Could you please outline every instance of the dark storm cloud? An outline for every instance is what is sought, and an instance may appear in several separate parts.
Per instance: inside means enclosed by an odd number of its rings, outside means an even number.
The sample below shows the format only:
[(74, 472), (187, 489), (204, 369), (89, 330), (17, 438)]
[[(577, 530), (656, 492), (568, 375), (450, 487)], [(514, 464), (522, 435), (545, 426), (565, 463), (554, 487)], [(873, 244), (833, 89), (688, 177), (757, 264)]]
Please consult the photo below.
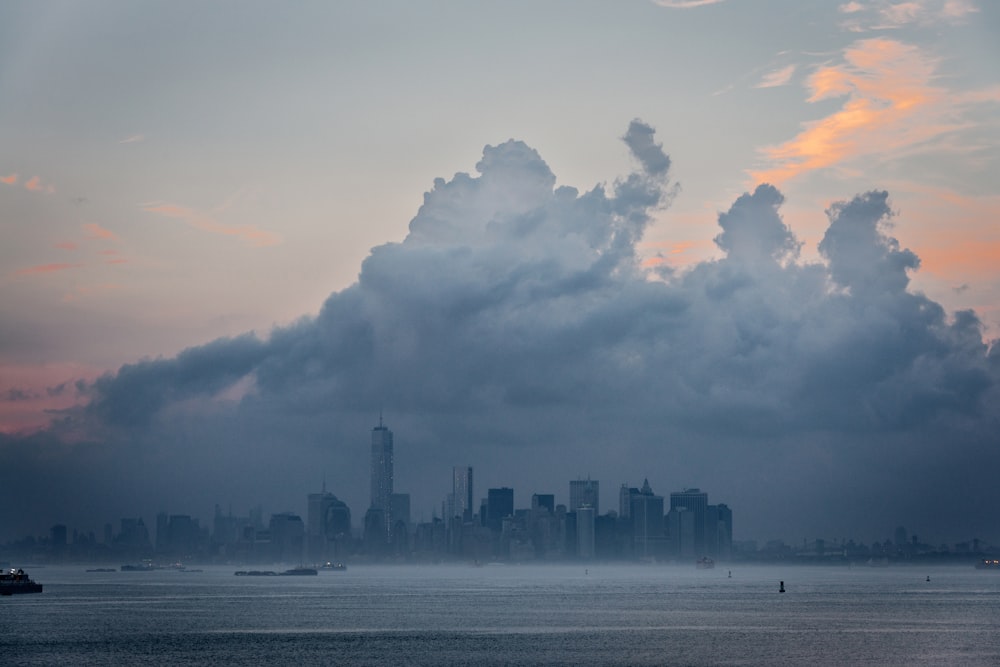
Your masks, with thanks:
[[(11, 437), (3, 444), (40, 478), (80, 488), (104, 479), (99, 497), (134, 496), (151, 505), (183, 489), (189, 512), (202, 512), (213, 502), (268, 502), (283, 510), (319, 484), (320, 468), (361, 515), (367, 503), (365, 437), (381, 408), (397, 434), (397, 487), (415, 493), (415, 507), (430, 507), (444, 496), (450, 465), (472, 462), (484, 483), (513, 485), (526, 495), (536, 490), (563, 493), (567, 479), (598, 470), (608, 490), (647, 475), (666, 491), (698, 484), (737, 508), (745, 529), (789, 538), (804, 530), (863, 537), (908, 521), (923, 532), (966, 537), (983, 519), (967, 507), (996, 506), (1000, 496), (989, 471), (996, 470), (998, 355), (987, 350), (974, 312), (947, 314), (940, 305), (906, 288), (919, 259), (892, 238), (887, 193), (870, 192), (829, 207), (829, 229), (820, 246), (825, 264), (798, 262), (800, 243), (780, 215), (783, 195), (768, 184), (741, 196), (719, 218), (722, 257), (655, 281), (639, 264), (636, 247), (654, 211), (670, 202), (669, 162), (647, 125), (634, 120), (624, 139), (642, 169), (587, 193), (560, 186), (538, 153), (518, 140), (486, 148), (475, 174), (435, 180), (403, 241), (373, 248), (353, 286), (330, 295), (318, 314), (260, 338), (251, 334), (192, 348), (175, 357), (132, 363), (88, 386), (90, 404), (32, 442)], [(962, 480), (962, 495), (940, 487)]]

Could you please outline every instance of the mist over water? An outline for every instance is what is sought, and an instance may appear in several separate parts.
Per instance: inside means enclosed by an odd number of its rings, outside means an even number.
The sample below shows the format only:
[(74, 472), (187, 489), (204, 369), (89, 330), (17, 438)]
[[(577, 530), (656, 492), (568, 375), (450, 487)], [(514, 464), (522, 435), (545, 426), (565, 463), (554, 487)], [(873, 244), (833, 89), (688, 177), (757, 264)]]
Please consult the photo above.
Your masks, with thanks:
[[(418, 566), (352, 567), (344, 572), (324, 572), (316, 577), (234, 577), (231, 568), (214, 566), (202, 572), (84, 573), (83, 568), (53, 567), (31, 573), (46, 585), (45, 594), (0, 599), (5, 628), (0, 645), (11, 664), (136, 664), (152, 660), (161, 664), (389, 664), (724, 665), (879, 664), (883, 665), (996, 664), (1000, 656), (994, 613), (1000, 597), (1000, 576), (963, 567), (834, 568), (745, 566), (710, 570), (664, 566)], [(787, 593), (778, 593), (778, 581), (784, 581)]]

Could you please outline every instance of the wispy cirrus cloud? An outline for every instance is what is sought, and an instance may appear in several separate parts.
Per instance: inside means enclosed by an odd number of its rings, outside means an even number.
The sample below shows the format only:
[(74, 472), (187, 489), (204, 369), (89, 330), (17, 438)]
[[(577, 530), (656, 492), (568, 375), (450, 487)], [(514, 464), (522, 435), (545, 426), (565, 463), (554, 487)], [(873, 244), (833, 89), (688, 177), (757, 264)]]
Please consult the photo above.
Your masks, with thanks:
[(998, 97), (995, 90), (952, 92), (937, 84), (937, 59), (924, 53), (915, 46), (887, 38), (875, 38), (857, 41), (844, 51), (842, 61), (818, 67), (807, 79), (808, 102), (816, 102), (841, 98), (843, 102), (838, 109), (826, 116), (803, 124), (801, 132), (787, 142), (762, 148), (763, 166), (750, 172), (754, 181), (780, 184), (807, 172), (831, 167), (848, 168), (854, 159), (876, 156), (881, 160), (890, 160), (920, 146), (929, 151), (927, 142), (964, 128), (964, 114), (982, 104), (995, 104)]
[(884, 0), (870, 0), (866, 2), (853, 0), (839, 6), (838, 11), (849, 16), (841, 26), (849, 31), (858, 32), (881, 30), (894, 30), (913, 25), (930, 26), (943, 22), (958, 23), (966, 21), (970, 15), (980, 11), (974, 0), (908, 0), (904, 1)]
[(144, 141), (145, 139), (144, 135), (140, 134), (135, 134), (127, 137), (117, 142), (120, 144), (124, 144), (139, 143)]
[(86, 223), (82, 225), (86, 238), (103, 240), (116, 241), (120, 240), (118, 236), (113, 232), (103, 227), (96, 223)]
[(54, 273), (84, 266), (82, 263), (51, 263), (28, 267), (15, 271), (14, 275), (19, 276), (23, 276)]
[(772, 71), (764, 75), (759, 83), (754, 87), (759, 88), (770, 88), (783, 86), (789, 84), (796, 70), (796, 65), (792, 64)]
[(234, 236), (253, 246), (260, 247), (276, 245), (281, 243), (281, 237), (275, 233), (260, 229), (251, 225), (234, 225), (223, 223), (211, 214), (197, 209), (162, 201), (155, 201), (138, 204), (143, 211), (168, 218), (182, 220), (190, 226), (203, 231), (228, 236)]

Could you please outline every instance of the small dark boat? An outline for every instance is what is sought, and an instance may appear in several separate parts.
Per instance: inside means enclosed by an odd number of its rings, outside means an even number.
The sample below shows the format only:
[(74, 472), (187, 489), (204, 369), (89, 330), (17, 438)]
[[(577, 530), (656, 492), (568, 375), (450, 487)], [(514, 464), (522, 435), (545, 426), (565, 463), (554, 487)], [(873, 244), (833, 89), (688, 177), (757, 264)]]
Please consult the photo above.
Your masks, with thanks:
[(314, 568), (303, 567), (302, 566), (287, 570), (281, 573), (281, 576), (314, 576), (318, 574), (318, 571)]
[(21, 569), (11, 569), (7, 572), (0, 572), (0, 595), (7, 596), (15, 594), (40, 593), (43, 592), (43, 586), (35, 582)]
[(276, 576), (276, 573), (272, 571), (260, 571), (258, 570), (242, 571), (243, 570), (233, 573), (237, 576)]
[(696, 562), (697, 569), (710, 569), (714, 568), (715, 564), (714, 560), (708, 557), (703, 557)]

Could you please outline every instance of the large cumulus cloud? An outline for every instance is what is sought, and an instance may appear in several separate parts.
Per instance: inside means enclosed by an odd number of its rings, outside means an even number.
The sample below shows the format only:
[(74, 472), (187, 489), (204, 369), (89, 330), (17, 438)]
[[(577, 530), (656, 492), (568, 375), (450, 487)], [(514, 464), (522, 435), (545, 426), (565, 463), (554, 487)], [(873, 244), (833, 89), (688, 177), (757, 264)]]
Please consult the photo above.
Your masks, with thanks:
[(1000, 362), (983, 341), (975, 313), (952, 313), (907, 286), (920, 260), (891, 236), (892, 213), (887, 192), (871, 191), (831, 206), (819, 264), (799, 261), (800, 243), (781, 216), (782, 193), (767, 184), (743, 195), (719, 216), (721, 258), (667, 276), (652, 275), (640, 266), (636, 248), (654, 211), (666, 207), (674, 193), (670, 161), (647, 124), (634, 120), (623, 139), (636, 160), (636, 172), (584, 192), (560, 186), (539, 153), (517, 140), (486, 147), (476, 173), (435, 180), (403, 241), (373, 248), (353, 286), (330, 295), (318, 314), (262, 337), (251, 334), (212, 342), (170, 358), (132, 363), (89, 386), (90, 403), (39, 435), (0, 441), (5, 453), (18, 456), (32, 477), (0, 473), (4, 495), (41, 498), (31, 485), (58, 484), (69, 491), (43, 512), (53, 520), (79, 506), (78, 515), (202, 502), (183, 510), (206, 515), (209, 502), (269, 502), (271, 509), (297, 508), (325, 470), (330, 485), (361, 514), (365, 508), (366, 434), (381, 409), (397, 435), (397, 488), (413, 492), (417, 519), (447, 492), (449, 466), (472, 463), (482, 484), (514, 486), (521, 506), (533, 491), (564, 494), (568, 479), (588, 473), (602, 480), (609, 508), (618, 483), (649, 477), (661, 492), (698, 484), (735, 508), (746, 537), (884, 537), (898, 522), (940, 539), (989, 535), (989, 510), (1000, 498), (988, 471), (998, 469), (997, 396)]

